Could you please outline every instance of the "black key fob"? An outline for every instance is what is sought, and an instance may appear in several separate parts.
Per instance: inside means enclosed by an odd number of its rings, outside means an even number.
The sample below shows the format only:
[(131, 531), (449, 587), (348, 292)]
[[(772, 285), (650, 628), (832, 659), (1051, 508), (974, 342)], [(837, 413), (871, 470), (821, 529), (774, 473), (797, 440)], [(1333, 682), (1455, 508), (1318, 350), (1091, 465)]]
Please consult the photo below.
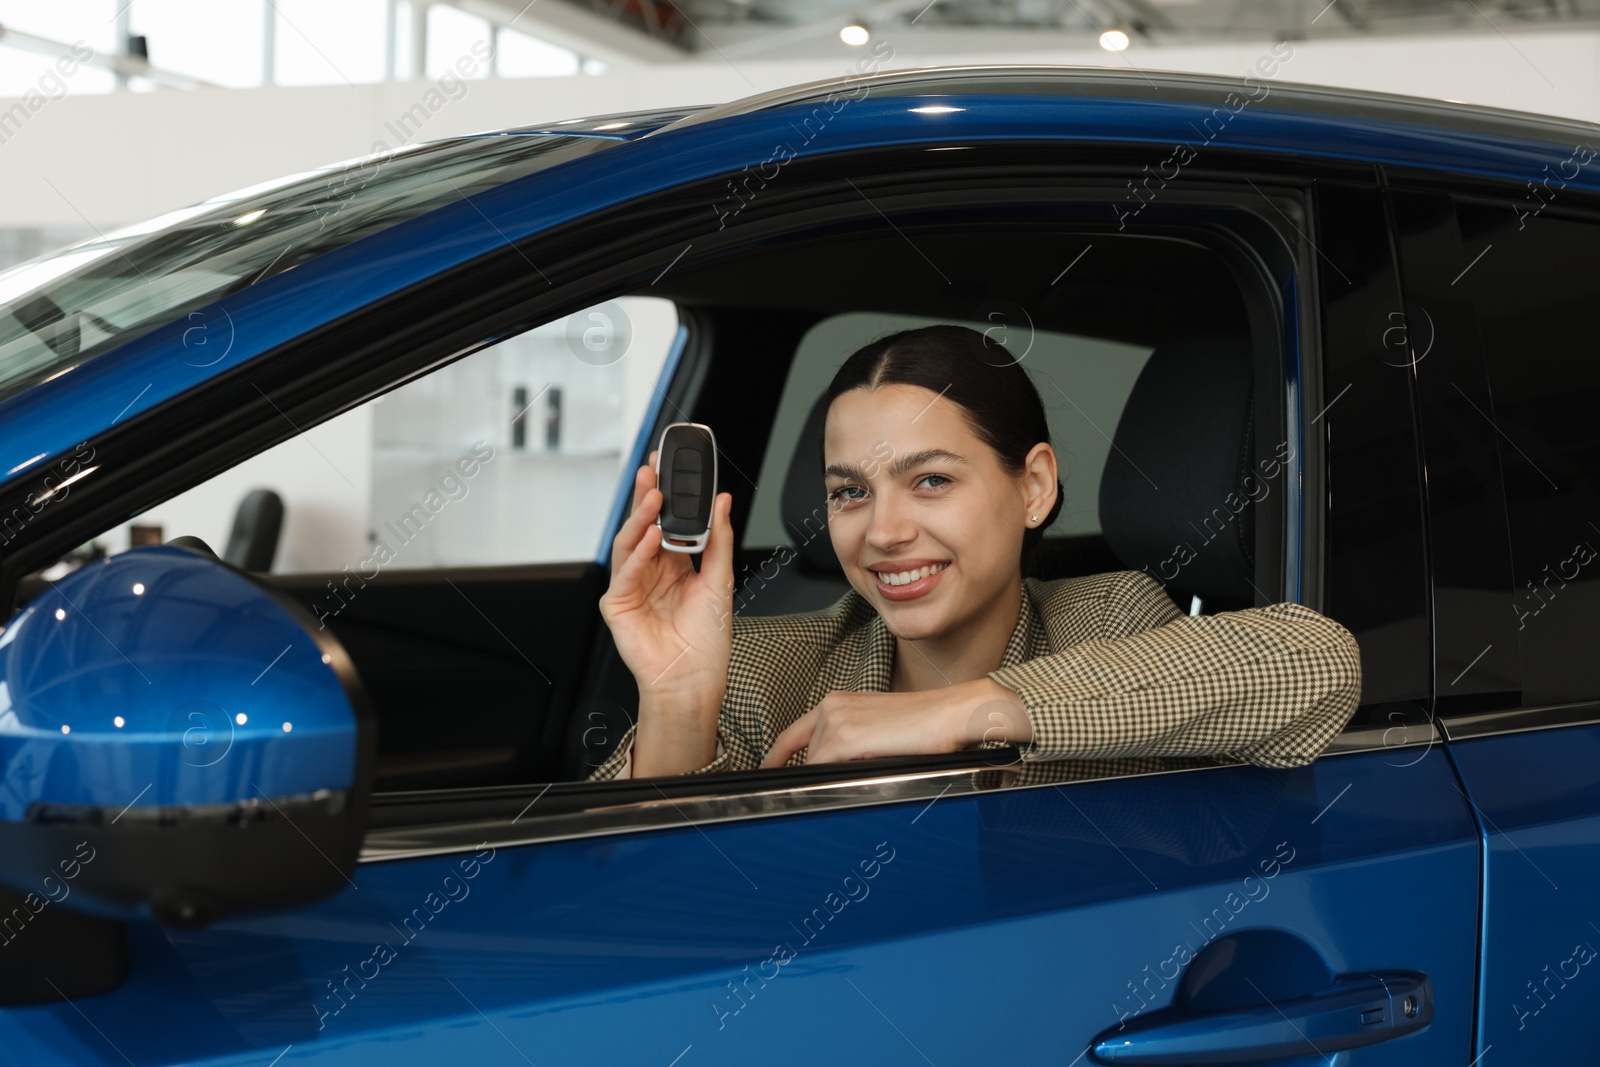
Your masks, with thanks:
[(709, 537), (712, 507), (717, 491), (717, 466), (714, 436), (707, 425), (691, 423), (672, 423), (665, 428), (660, 440), (656, 464), (657, 485), (663, 495), (663, 505), (658, 520), (664, 548), (675, 552), (694, 553), (704, 550)]

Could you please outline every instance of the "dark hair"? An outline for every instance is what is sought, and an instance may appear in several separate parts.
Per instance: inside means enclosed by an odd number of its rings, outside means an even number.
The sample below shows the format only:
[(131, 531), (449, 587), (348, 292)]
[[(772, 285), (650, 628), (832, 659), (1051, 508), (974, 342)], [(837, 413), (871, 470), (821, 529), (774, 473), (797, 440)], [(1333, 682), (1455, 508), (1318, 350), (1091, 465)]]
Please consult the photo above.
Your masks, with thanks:
[[(1015, 475), (1021, 473), (1026, 455), (1037, 443), (1050, 441), (1045, 409), (1030, 377), (1003, 344), (968, 326), (939, 324), (892, 333), (857, 350), (841, 366), (824, 394), (824, 412), (839, 395), (852, 390), (898, 384), (921, 386), (958, 404), (975, 434), (990, 447), (1003, 468)], [(1043, 522), (1024, 531), (1020, 563), (1023, 576), (1031, 575), (1044, 531), (1059, 516), (1065, 492), (1058, 479), (1056, 501)]]

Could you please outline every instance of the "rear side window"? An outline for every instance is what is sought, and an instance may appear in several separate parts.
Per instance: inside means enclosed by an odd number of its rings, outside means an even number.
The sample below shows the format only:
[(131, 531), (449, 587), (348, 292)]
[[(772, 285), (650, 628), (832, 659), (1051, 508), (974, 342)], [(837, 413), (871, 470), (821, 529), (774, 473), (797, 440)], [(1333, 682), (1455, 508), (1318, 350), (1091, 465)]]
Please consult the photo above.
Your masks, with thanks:
[(1474, 299), (1488, 371), (1509, 516), (1514, 582), (1509, 608), (1516, 615), (1525, 705), (1600, 699), (1600, 659), (1593, 650), (1600, 639), (1600, 343), (1594, 327), (1600, 302), (1600, 220), (1555, 214), (1559, 208), (1536, 211), (1538, 201), (1508, 209), (1507, 202), (1457, 198), (1457, 210), (1464, 246), (1486, 251), (1460, 281)]

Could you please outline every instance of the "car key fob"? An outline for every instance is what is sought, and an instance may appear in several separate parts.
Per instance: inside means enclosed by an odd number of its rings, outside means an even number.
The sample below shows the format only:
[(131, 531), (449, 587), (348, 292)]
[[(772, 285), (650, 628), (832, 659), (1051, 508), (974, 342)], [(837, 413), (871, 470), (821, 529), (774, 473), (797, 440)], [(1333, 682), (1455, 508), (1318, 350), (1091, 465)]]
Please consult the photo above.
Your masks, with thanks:
[(693, 553), (703, 551), (709, 538), (712, 508), (717, 490), (717, 466), (714, 436), (707, 425), (693, 423), (674, 423), (665, 427), (660, 440), (656, 464), (657, 486), (664, 497), (658, 521), (663, 547), (671, 551)]

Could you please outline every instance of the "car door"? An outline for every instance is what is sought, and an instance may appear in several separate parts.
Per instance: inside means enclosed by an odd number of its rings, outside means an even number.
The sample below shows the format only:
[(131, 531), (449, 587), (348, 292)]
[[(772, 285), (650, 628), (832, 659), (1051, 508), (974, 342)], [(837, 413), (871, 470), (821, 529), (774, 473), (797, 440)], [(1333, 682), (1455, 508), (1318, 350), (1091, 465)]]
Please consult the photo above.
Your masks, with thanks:
[(1581, 144), (1548, 146), (1549, 165), (1524, 183), (1465, 178), (1451, 182), (1406, 171), (1392, 176), (1408, 307), (1432, 324), (1431, 351), (1418, 363), (1436, 608), (1438, 712), (1486, 842), (1477, 1055), (1505, 1056), (1518, 1062), (1576, 1062), (1590, 1055), (1597, 1033), (1587, 975), (1600, 939), (1593, 889), (1600, 832), (1600, 791), (1594, 769), (1600, 752), (1600, 679), (1591, 649), (1600, 630), (1600, 582), (1592, 566), (1600, 539), (1600, 464), (1591, 417), (1600, 389), (1590, 340), (1597, 285), (1592, 265), (1600, 251), (1600, 201), (1585, 167), (1594, 152)]
[[(130, 922), (131, 971), (113, 993), (6, 1011), (6, 1045), (27, 1062), (343, 1062), (378, 1051), (391, 1062), (505, 1061), (809, 1062), (846, 1057), (905, 1062), (989, 1062), (996, 1054), (1065, 1064), (1163, 1049), (1190, 1062), (1330, 1054), (1354, 1040), (1350, 1063), (1460, 1064), (1470, 1057), (1479, 855), (1470, 811), (1426, 717), (1430, 637), (1410, 362), (1386, 346), (1398, 290), (1378, 186), (1360, 167), (1309, 177), (1303, 164), (1271, 162), (1271, 189), (1311, 230), (1274, 281), (1287, 309), (1270, 328), (1290, 387), (1277, 394), (1303, 448), (1305, 494), (1276, 557), (1298, 559), (1288, 590), (1348, 625), (1362, 643), (1365, 688), (1357, 722), (1327, 755), (1305, 768), (1207, 767), (997, 787), (997, 772), (973, 756), (731, 774), (712, 780), (534, 783), (377, 796), (366, 848), (347, 890), (319, 904), (179, 931)], [(744, 206), (752, 247), (804, 229), (807, 197), (838, 213), (841, 177), (874, 178), (872, 202), (854, 204), (857, 220), (1000, 186), (1039, 153), (999, 146), (989, 170), (929, 185), (920, 152), (791, 163), (783, 192)], [(734, 167), (704, 185), (628, 205), (608, 222), (634, 231), (626, 255), (605, 244), (560, 299), (575, 308), (615, 293), (624, 265), (666, 264), (708, 221), (651, 229), (739, 173)], [(664, 392), (684, 406), (657, 419), (704, 416), (711, 395), (741, 392), (734, 353), (722, 351), (721, 366), (685, 357)], [(786, 120), (782, 110), (739, 127), (740, 141), (705, 125), (695, 139), (640, 145), (634, 166), (719, 143), (748, 151)], [(850, 110), (852, 137), (887, 142), (904, 135), (904, 102), (866, 100)], [(511, 254), (412, 293), (428, 309), (465, 299), (513, 260)], [(511, 328), (512, 308), (484, 303), (494, 321), (439, 330), (433, 360)], [(1254, 217), (1266, 213), (1220, 153), (1192, 176)], [(305, 412), (331, 413), (294, 381), (313, 347), (263, 365)], [(1061, 103), (1008, 101), (1008, 121), (1059, 138)], [(1138, 173), (1138, 149), (1104, 160), (1071, 146), (1066, 162)], [(1207, 111), (1172, 111), (1147, 150)], [(409, 375), (428, 365), (421, 350), (403, 352)], [(744, 237), (733, 227), (720, 255), (738, 255)], [(372, 389), (399, 381), (364, 364)]]

